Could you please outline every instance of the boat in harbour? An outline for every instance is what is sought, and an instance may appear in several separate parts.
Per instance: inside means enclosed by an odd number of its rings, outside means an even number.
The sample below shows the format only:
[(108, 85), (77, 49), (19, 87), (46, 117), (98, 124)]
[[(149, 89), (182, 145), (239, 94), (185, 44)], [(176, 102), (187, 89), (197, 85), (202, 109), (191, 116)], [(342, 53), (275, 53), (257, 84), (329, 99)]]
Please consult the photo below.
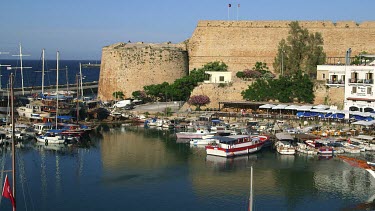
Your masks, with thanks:
[(202, 129), (198, 128), (195, 132), (180, 132), (176, 133), (177, 139), (192, 139), (197, 138), (201, 139), (203, 136), (208, 135), (214, 135), (216, 132), (205, 130), (207, 129)]
[(212, 155), (224, 157), (230, 157), (248, 154), (254, 153), (262, 149), (262, 148), (265, 143), (270, 137), (263, 135), (249, 136), (251, 135), (234, 135), (230, 136), (217, 136), (213, 137), (218, 141), (210, 145), (206, 146), (206, 151), (207, 155)]
[(275, 144), (275, 145), (277, 152), (283, 155), (294, 155), (296, 151), (294, 146), (292, 146), (291, 142), (293, 141), (293, 137), (288, 133), (277, 133), (275, 134), (278, 141)]

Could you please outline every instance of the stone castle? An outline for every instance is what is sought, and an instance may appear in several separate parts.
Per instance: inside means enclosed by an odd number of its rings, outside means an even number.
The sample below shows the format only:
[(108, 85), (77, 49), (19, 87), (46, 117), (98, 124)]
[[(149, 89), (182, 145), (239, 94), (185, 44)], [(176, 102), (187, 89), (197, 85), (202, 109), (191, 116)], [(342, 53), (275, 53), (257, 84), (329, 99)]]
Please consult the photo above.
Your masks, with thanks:
[[(98, 94), (101, 99), (106, 100), (113, 99), (112, 93), (116, 91), (123, 91), (126, 97), (130, 97), (133, 91), (140, 90), (146, 85), (161, 83), (165, 81), (171, 83), (176, 79), (187, 74), (189, 70), (201, 67), (208, 62), (221, 61), (227, 64), (229, 71), (235, 72), (253, 67), (256, 62), (266, 62), (271, 69), (274, 59), (277, 54), (277, 46), (281, 39), (288, 36), (290, 21), (200, 21), (197, 26), (191, 38), (181, 44), (146, 44), (142, 43), (130, 44), (121, 43), (104, 47), (102, 53), (101, 67)], [(347, 49), (352, 48), (352, 55), (356, 55), (363, 51), (375, 53), (375, 22), (364, 22), (359, 24), (351, 21), (340, 22), (322, 21), (299, 21), (300, 25), (312, 32), (320, 32), (324, 39), (324, 50), (328, 57), (344, 57)], [(229, 94), (228, 96), (222, 95), (222, 101), (243, 100), (236, 95)], [(317, 97), (316, 101), (320, 103), (325, 96)], [(205, 90), (204, 85), (198, 90)], [(235, 92), (242, 92), (238, 88)]]

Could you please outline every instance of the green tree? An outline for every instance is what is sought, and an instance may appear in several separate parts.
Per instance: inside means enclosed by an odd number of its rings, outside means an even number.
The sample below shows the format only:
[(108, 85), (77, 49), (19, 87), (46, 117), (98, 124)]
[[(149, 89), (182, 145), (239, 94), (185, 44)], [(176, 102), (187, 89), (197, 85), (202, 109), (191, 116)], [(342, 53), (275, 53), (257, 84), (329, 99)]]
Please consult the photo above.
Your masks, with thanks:
[(245, 100), (254, 101), (267, 101), (271, 98), (271, 94), (270, 92), (271, 88), (269, 86), (269, 80), (263, 78), (259, 78), (249, 86), (247, 90), (242, 91), (241, 94)]
[(298, 21), (294, 21), (289, 24), (290, 27), (289, 34), (286, 40), (282, 39), (279, 43), (277, 56), (275, 58), (273, 65), (275, 71), (281, 73), (283, 70), (283, 74), (287, 75), (291, 75), (295, 72), (301, 70), (311, 76), (316, 74), (316, 66), (325, 62), (326, 56), (323, 50), (323, 46), (324, 42), (321, 33), (318, 32), (310, 34), (308, 30), (300, 26)]
[(116, 100), (120, 99), (123, 100), (125, 96), (123, 92), (121, 91), (115, 91), (117, 92), (113, 92), (112, 95)]
[(313, 89), (314, 85), (310, 78), (307, 74), (303, 74), (300, 70), (292, 76), (289, 75), (281, 76), (277, 79), (268, 78), (270, 79), (260, 78), (253, 83), (245, 90), (241, 92), (241, 94), (245, 100), (254, 101), (262, 101), (277, 100), (282, 103), (294, 102), (295, 101), (308, 103), (312, 103), (314, 100), (314, 94)]
[(255, 70), (263, 74), (264, 74), (269, 71), (269, 66), (268, 68), (267, 63), (261, 62), (256, 62), (254, 66), (253, 70)]
[(368, 62), (369, 61), (365, 59), (367, 58), (365, 58), (361, 55), (369, 54), (365, 51), (362, 51), (359, 55), (355, 55), (353, 60), (351, 61), (351, 65), (360, 65), (360, 64)]
[(154, 85), (144, 86), (144, 90), (146, 94), (147, 95), (155, 101), (156, 100), (160, 100), (165, 101), (166, 97), (165, 98), (166, 94), (167, 90), (168, 90), (169, 84), (168, 82), (163, 82), (162, 84), (158, 84)]
[(223, 62), (215, 61), (214, 62), (210, 62), (204, 65), (201, 69), (204, 71), (227, 71), (228, 66)]
[(310, 79), (310, 78), (307, 74), (303, 74), (301, 71), (297, 71), (293, 76), (292, 85), (291, 84), (292, 90), (294, 100), (295, 99), (300, 103), (313, 103), (314, 99), (315, 98), (313, 88), (314, 90), (314, 84)]

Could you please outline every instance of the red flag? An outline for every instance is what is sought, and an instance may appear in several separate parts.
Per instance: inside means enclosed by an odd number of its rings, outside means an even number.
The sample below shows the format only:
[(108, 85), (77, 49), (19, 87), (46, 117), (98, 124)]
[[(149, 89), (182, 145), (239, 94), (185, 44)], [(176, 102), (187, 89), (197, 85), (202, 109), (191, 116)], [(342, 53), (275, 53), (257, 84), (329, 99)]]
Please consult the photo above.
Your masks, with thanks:
[(8, 179), (7, 175), (6, 175), (3, 187), (2, 196), (11, 200), (12, 205), (15, 209), (16, 203), (15, 205), (15, 200), (11, 191), (11, 190)]
[(231, 4), (229, 4), (228, 7), (231, 7)]

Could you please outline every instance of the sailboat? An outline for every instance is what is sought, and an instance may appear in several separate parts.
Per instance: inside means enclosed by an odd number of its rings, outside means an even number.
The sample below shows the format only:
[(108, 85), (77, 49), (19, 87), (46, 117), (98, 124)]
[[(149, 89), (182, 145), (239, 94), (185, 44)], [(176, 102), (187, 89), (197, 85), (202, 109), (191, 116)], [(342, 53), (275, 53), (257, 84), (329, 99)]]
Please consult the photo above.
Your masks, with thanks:
[[(67, 143), (67, 139), (66, 141), (61, 135), (56, 133), (52, 131), (36, 137), (37, 141), (42, 142), (43, 142), (46, 144), (52, 143), (54, 144)], [(55, 129), (57, 129), (58, 123), (59, 105), (59, 94), (57, 94), (56, 97), (56, 106), (55, 125)], [(57, 74), (56, 85), (56, 93), (58, 93), (58, 89), (59, 83), (58, 84), (59, 76), (59, 50), (57, 53), (56, 74)]]

